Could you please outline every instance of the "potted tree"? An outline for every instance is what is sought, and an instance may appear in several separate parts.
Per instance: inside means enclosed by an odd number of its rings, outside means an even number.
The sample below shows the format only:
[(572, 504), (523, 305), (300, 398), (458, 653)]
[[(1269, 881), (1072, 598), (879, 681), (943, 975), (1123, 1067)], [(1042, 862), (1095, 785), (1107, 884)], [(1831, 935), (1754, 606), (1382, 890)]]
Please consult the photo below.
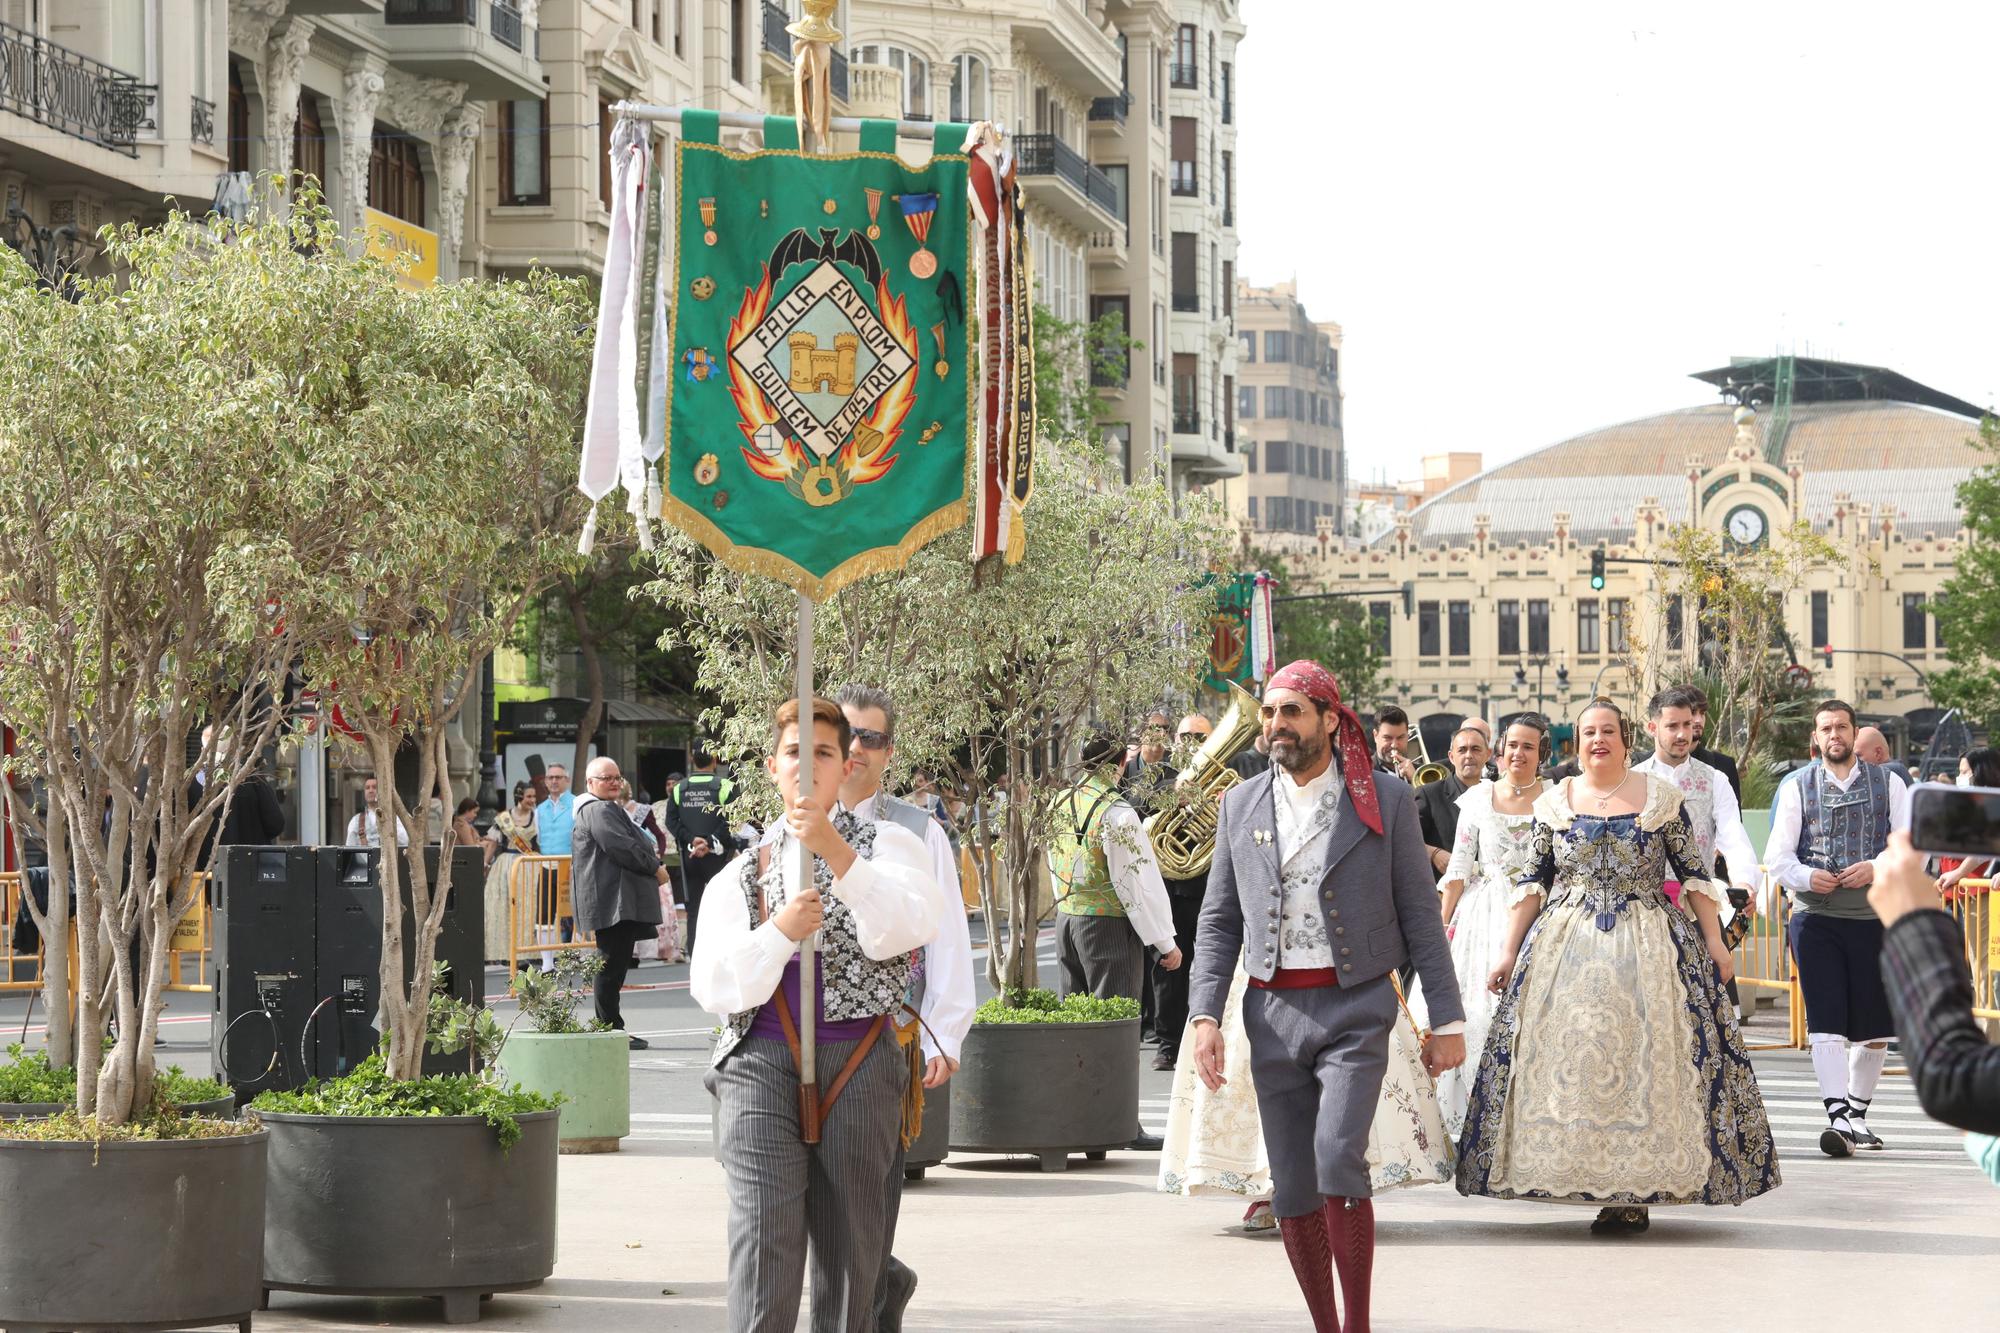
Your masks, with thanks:
[(253, 1104), (271, 1137), (264, 1276), (266, 1290), (441, 1296), (448, 1323), (477, 1318), (480, 1296), (535, 1285), (553, 1271), (558, 1117), (546, 1101), (465, 1075), (425, 1079), (422, 1067), (447, 892), (415, 849), (443, 843), (457, 798), (452, 761), (457, 719), (476, 687), (482, 661), (509, 638), (521, 609), (573, 552), (584, 505), (573, 487), (592, 317), (581, 283), (538, 272), (525, 282), (473, 282), (404, 291), (384, 266), (328, 257), (358, 272), (356, 301), (346, 320), (318, 336), (319, 355), (338, 369), (345, 395), (326, 435), (327, 464), (351, 480), (366, 541), (347, 549), (344, 574), (315, 590), (345, 631), (313, 641), (300, 655), (304, 675), (381, 778), (381, 827), (406, 829), (413, 855), (381, 857), (380, 1050), (352, 1074), (286, 1097), (268, 1093)]
[[(1001, 993), (999, 1011), (1021, 1006), (1038, 983), (1034, 946), (1047, 893), (1040, 880), (1057, 801), (1077, 779), (1067, 757), (1095, 718), (1123, 721), (1187, 688), (1203, 653), (1214, 594), (1197, 577), (1226, 554), (1222, 524), (1208, 504), (1149, 482), (1124, 486), (1083, 443), (1043, 440), (1022, 562), (977, 582), (949, 542), (919, 550), (903, 574), (858, 580), (815, 617), (815, 665), (823, 688), (854, 680), (882, 685), (899, 700), (898, 759), (933, 773), (982, 813), (969, 830), (989, 944), (987, 976)], [(1038, 1144), (1007, 1134), (1004, 1149), (1064, 1159), (1069, 1149), (1095, 1151), (1130, 1142), (1137, 1128), (1137, 1022), (1092, 1011), (1102, 1030), (1073, 1022), (975, 1023), (949, 1100), (950, 1147), (1001, 1147), (976, 1123), (1040, 1124)], [(647, 593), (664, 604), (700, 665), (700, 681), (721, 699), (726, 750), (747, 756), (764, 742), (758, 723), (793, 687), (787, 653), (794, 598), (780, 584), (725, 572), (676, 534), (669, 534)], [(1092, 1060), (1133, 1066), (1120, 1129), (1112, 1133), (1082, 1107), (1077, 1090), (1089, 1078), (1073, 1054), (1029, 1057), (1028, 1048), (1071, 1050), (1093, 1036), (1107, 1045)]]
[[(261, 1272), (267, 1134), (255, 1124), (175, 1114), (192, 1090), (154, 1065), (171, 930), (195, 899), (199, 858), (240, 783), (283, 724), (279, 700), (289, 665), (314, 636), (309, 589), (344, 536), (338, 482), (293, 434), (315, 373), (312, 307), (337, 295), (338, 280), (315, 282), (305, 252), (319, 239), (311, 215), (236, 232), (174, 215), (158, 230), (106, 233), (116, 277), (78, 282), (68, 300), (40, 288), (13, 255), (0, 255), (0, 325), (10, 331), (0, 377), (0, 707), (17, 741), (5, 764), (11, 833), (36, 835), (47, 849), (52, 894), (26, 905), (46, 941), (47, 1046), (12, 1072), (67, 1104), (57, 1115), (0, 1123), (0, 1322), (7, 1327), (185, 1327), (248, 1319)], [(18, 797), (36, 783), (47, 793), (41, 810)]]
[[(499, 1057), (506, 1076), (521, 1087), (561, 1101), (559, 1137), (561, 1153), (614, 1153), (630, 1130), (630, 1049), (624, 1034), (595, 1020), (580, 1020), (577, 1009), (604, 963), (600, 954), (564, 952), (550, 975), (530, 967), (517, 973), (509, 986), (522, 1010), (515, 1028), (507, 1033)], [(530, 1030), (518, 1030), (524, 1020)]]
[[(76, 1106), (76, 1066), (52, 1066), (46, 1049), (28, 1052), (21, 1043), (7, 1046), (8, 1062), (0, 1065), (0, 1120), (45, 1118)], [(156, 1072), (155, 1081), (158, 1099), (182, 1115), (233, 1116), (236, 1102), (229, 1087), (215, 1080), (188, 1075), (177, 1065)]]

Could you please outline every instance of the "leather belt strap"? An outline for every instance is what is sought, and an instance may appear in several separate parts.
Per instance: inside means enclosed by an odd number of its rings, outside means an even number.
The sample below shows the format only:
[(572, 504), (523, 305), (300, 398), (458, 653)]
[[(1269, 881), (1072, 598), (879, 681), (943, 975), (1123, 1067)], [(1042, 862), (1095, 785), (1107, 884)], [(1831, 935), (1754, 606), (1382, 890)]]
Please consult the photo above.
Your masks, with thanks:
[(1318, 988), (1339, 985), (1338, 976), (1335, 968), (1296, 969), (1278, 968), (1268, 981), (1253, 976), (1248, 979), (1249, 987), (1265, 990), (1285, 990)]

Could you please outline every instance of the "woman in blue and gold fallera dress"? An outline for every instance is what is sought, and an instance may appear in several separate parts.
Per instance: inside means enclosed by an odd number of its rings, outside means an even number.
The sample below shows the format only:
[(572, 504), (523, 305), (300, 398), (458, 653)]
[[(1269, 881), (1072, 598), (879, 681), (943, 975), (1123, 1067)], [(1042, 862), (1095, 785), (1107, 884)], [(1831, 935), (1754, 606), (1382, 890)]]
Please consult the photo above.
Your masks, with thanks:
[[(1457, 1184), (1461, 1194), (1602, 1206), (1592, 1231), (1602, 1234), (1645, 1230), (1649, 1205), (1741, 1203), (1778, 1186), (1779, 1173), (1764, 1104), (1723, 986), (1731, 965), (1720, 935), (1721, 888), (1706, 877), (1678, 789), (1650, 775), (1629, 773), (1626, 723), (1614, 704), (1596, 699), (1577, 719), (1582, 776), (1565, 780), (1536, 801), (1532, 867), (1517, 882), (1513, 922), (1488, 984), (1501, 996), (1478, 1070), (1459, 1151)], [(1670, 901), (1662, 886), (1677, 878), (1694, 918)]]

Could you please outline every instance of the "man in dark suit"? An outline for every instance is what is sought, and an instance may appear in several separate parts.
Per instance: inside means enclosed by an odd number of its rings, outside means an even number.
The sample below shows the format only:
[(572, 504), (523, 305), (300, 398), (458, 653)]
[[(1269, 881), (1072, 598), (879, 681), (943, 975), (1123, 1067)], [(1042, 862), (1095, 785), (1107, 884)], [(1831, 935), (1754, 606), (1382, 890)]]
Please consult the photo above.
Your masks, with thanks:
[(1460, 729), (1454, 736), (1449, 754), (1452, 771), (1443, 779), (1417, 788), (1420, 825), (1434, 880), (1440, 880), (1456, 841), (1459, 811), (1456, 802), (1471, 787), (1482, 781), (1491, 752), (1484, 734), (1480, 729), (1468, 726)]
[(1867, 899), (1886, 927), (1882, 965), (1885, 987), (1923, 1110), (1944, 1123), (1980, 1134), (2000, 1136), (2000, 1048), (1989, 1044), (1971, 1012), (1974, 996), (1960, 924), (1944, 910), (1934, 882), (1925, 872), (1924, 859), (1905, 832), (1891, 832), (1888, 850), (1875, 861), (1876, 874)]
[(1251, 979), (1241, 1007), (1261, 1121), (1275, 1188), (1273, 1207), (1289, 1259), (1318, 1333), (1342, 1328), (1332, 1269), (1338, 1268), (1350, 1328), (1367, 1329), (1375, 1229), (1365, 1152), (1387, 1066), (1390, 1032), (1400, 1008), (1389, 975), (1414, 958), (1436, 1024), (1424, 1044), (1423, 1062), (1433, 1077), (1464, 1062), (1463, 1009), (1409, 786), (1396, 776), (1373, 771), (1371, 749), (1358, 717), (1341, 704), (1333, 676), (1315, 662), (1292, 663), (1272, 677), (1260, 710), (1273, 768), (1238, 785), (1223, 798), (1209, 888), (1201, 914), (1190, 997), (1196, 1071), (1211, 1091), (1224, 1084), (1224, 1040), (1218, 1022), (1240, 958)]

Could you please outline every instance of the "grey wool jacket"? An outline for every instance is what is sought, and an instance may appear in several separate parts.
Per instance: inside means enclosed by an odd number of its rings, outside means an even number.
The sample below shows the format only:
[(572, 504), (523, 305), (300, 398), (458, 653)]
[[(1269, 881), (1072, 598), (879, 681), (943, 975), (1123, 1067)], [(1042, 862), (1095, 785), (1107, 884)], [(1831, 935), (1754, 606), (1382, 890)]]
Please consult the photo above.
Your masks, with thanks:
[(572, 851), (572, 894), (578, 927), (591, 933), (622, 921), (659, 925), (663, 920), (656, 874), (660, 864), (653, 838), (635, 825), (620, 805), (588, 796), (576, 802)]
[[(1414, 959), (1434, 1026), (1463, 1020), (1464, 1012), (1411, 787), (1396, 776), (1374, 773), (1384, 833), (1368, 829), (1345, 796), (1331, 832), (1325, 871), (1317, 896), (1342, 986), (1358, 985), (1392, 972)], [(1200, 917), (1190, 993), (1190, 1013), (1220, 1018), (1239, 955), (1251, 977), (1269, 981), (1278, 965), (1279, 924), (1283, 899), (1272, 784), (1281, 774), (1275, 766), (1243, 781), (1223, 797), (1214, 855)]]

